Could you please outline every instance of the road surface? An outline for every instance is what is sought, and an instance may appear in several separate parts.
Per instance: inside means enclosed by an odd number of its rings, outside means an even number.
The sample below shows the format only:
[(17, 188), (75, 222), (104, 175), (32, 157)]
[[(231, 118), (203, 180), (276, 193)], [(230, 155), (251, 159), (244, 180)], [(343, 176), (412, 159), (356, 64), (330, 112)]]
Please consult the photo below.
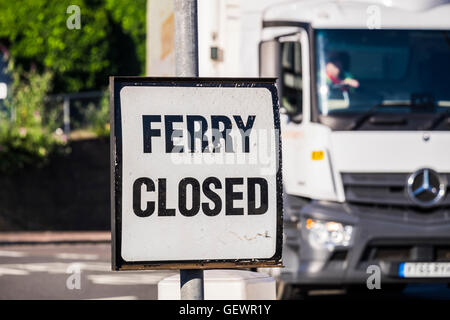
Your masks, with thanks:
[[(110, 263), (110, 244), (40, 244), (38, 245), (6, 245), (0, 246), (0, 300), (11, 299), (138, 299), (157, 299), (157, 283), (164, 278), (174, 274), (174, 271), (111, 272)], [(444, 284), (434, 284), (430, 285), (414, 285), (407, 287), (402, 293), (383, 292), (388, 298), (421, 298), (450, 299), (450, 289)], [(335, 297), (339, 299), (354, 298), (354, 294), (339, 290), (323, 290), (310, 293), (308, 297), (316, 300), (323, 298), (329, 299)], [(356, 297), (360, 298), (365, 292), (358, 292)]]
[(157, 282), (175, 272), (168, 271), (122, 272), (112, 272), (110, 262), (110, 244), (81, 244), (65, 245), (38, 245), (16, 246), (0, 246), (0, 299), (157, 299)]

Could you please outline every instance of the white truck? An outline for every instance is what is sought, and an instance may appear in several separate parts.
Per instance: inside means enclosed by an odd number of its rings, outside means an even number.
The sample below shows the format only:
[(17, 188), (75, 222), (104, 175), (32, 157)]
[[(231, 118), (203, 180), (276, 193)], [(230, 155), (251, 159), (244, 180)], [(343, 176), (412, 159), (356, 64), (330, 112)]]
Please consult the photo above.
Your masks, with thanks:
[(450, 282), (450, 197), (448, 184), (450, 173), (450, 1), (393, 0), (365, 1), (311, 0), (281, 2), (273, 0), (248, 1), (228, 0), (199, 0), (199, 44), (200, 76), (219, 77), (277, 77), (282, 114), (283, 179), (285, 195), (283, 261), (285, 268), (279, 270), (279, 279), (287, 285), (340, 285), (365, 284), (371, 272), (381, 271), (381, 283), (407, 283), (417, 281), (437, 281)]

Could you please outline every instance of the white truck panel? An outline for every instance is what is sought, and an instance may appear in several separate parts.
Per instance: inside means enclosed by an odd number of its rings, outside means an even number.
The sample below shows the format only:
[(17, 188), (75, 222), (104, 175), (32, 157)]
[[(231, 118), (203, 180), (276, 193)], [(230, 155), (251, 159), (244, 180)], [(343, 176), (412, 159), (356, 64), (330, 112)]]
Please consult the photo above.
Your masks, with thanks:
[(292, 1), (268, 8), (264, 14), (264, 20), (271, 21), (298, 21), (311, 23), (314, 28), (334, 28), (405, 29), (450, 29), (450, 21), (448, 18), (450, 14), (450, 4), (446, 4), (435, 7), (437, 4), (448, 3), (448, 1), (432, 1), (428, 0), (400, 1), (396, 0), (364, 1), (311, 0), (305, 0), (301, 1)]
[(331, 143), (333, 147), (333, 159), (337, 170), (342, 172), (413, 172), (419, 168), (426, 167), (433, 169), (439, 172), (450, 172), (450, 135), (446, 132), (433, 132), (413, 131), (409, 132), (395, 131), (368, 131), (348, 132), (340, 131), (331, 133)]

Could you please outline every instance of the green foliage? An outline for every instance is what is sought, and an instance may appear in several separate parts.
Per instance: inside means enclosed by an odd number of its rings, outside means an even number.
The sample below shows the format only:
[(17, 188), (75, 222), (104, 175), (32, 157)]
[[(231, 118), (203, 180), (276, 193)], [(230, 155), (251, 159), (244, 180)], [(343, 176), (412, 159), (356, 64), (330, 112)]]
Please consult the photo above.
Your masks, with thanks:
[(136, 48), (137, 56), (142, 69), (142, 74), (145, 69), (146, 45), (146, 4), (147, 0), (135, 0), (131, 2), (122, 0), (106, 0), (105, 8), (110, 12), (112, 19), (122, 27), (125, 33), (130, 35)]
[(12, 93), (5, 103), (6, 111), (1, 114), (0, 121), (0, 173), (12, 173), (28, 165), (41, 166), (46, 163), (50, 155), (57, 151), (58, 146), (64, 146), (66, 142), (66, 137), (62, 134), (58, 135), (52, 132), (45, 124), (42, 118), (43, 109), (46, 96), (51, 88), (52, 74), (48, 70), (40, 74), (35, 70), (24, 72), (19, 67), (12, 71), (14, 65), (10, 62), (9, 67), (13, 79), (12, 88)]
[[(19, 65), (26, 67), (35, 64), (39, 70), (50, 70), (54, 76), (54, 92), (69, 92), (98, 89), (106, 87), (109, 75), (126, 74), (130, 75), (143, 74), (145, 57), (145, 19), (146, 1), (100, 0), (93, 1), (85, 0), (13, 0), (0, 0), (0, 42), (4, 42)], [(66, 13), (69, 5), (76, 5), (80, 7), (81, 29), (69, 29), (66, 24), (67, 20), (74, 13)]]
[(88, 107), (86, 112), (87, 116), (90, 120), (91, 125), (90, 129), (94, 132), (96, 136), (102, 138), (109, 137), (110, 133), (109, 114), (109, 92), (105, 91), (98, 107), (92, 104)]

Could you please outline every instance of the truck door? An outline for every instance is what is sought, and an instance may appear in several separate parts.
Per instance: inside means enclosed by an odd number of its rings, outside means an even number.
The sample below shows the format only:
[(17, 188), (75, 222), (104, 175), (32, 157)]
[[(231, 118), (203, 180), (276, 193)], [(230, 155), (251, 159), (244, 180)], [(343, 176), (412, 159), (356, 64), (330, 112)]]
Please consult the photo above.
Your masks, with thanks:
[(277, 83), (280, 99), (281, 127), (283, 159), (283, 178), (284, 188), (287, 193), (300, 195), (302, 187), (305, 183), (305, 178), (304, 173), (298, 170), (298, 168), (306, 168), (307, 163), (301, 163), (308, 161), (305, 145), (305, 132), (304, 128), (305, 124), (309, 123), (310, 114), (309, 91), (309, 51), (308, 37), (305, 30), (288, 35), (280, 36), (273, 40), (261, 42), (260, 49), (260, 76), (278, 77)]

